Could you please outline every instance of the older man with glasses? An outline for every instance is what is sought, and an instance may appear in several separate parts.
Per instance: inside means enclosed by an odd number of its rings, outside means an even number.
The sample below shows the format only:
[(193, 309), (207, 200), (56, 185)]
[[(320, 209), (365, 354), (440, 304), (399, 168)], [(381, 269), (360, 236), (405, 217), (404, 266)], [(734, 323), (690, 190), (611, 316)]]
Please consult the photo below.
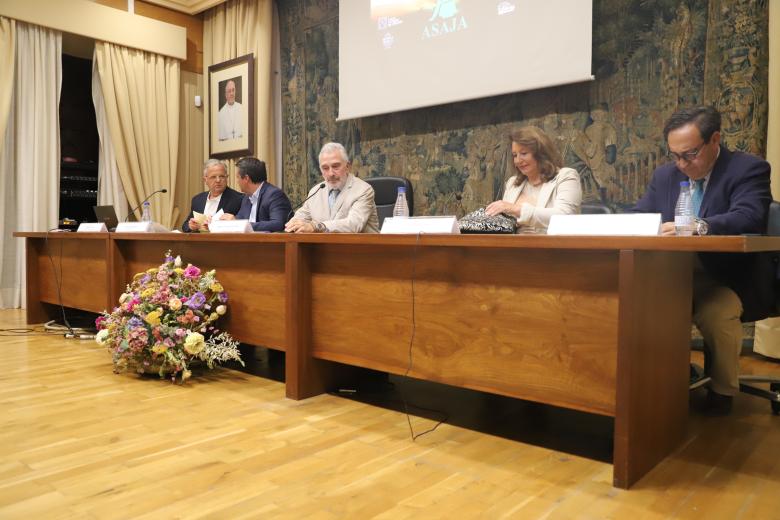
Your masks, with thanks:
[(210, 218), (221, 209), (224, 213), (234, 215), (238, 212), (241, 207), (243, 195), (227, 186), (227, 169), (224, 163), (216, 159), (209, 159), (204, 163), (203, 172), (203, 180), (208, 190), (193, 197), (189, 214), (182, 224), (182, 231), (189, 232), (207, 230), (208, 222), (202, 224), (194, 218), (194, 211), (203, 214)]
[[(697, 107), (679, 110), (670, 117), (664, 128), (670, 162), (657, 168), (644, 195), (631, 210), (639, 212), (661, 212), (663, 222), (661, 232), (665, 235), (675, 235), (674, 219), (675, 207), (682, 181), (689, 181), (696, 220), (696, 233), (718, 235), (766, 234), (768, 211), (772, 198), (770, 190), (770, 167), (767, 162), (755, 156), (737, 151), (731, 151), (721, 144), (721, 114), (712, 107)], [(767, 316), (774, 308), (774, 292), (771, 284), (773, 267), (768, 255), (746, 254), (703, 253), (698, 255), (694, 272), (693, 301), (693, 320), (701, 332), (705, 342), (708, 372), (711, 377), (705, 411), (716, 416), (730, 413), (733, 397), (739, 391), (738, 366), (743, 334), (741, 321), (753, 321)]]

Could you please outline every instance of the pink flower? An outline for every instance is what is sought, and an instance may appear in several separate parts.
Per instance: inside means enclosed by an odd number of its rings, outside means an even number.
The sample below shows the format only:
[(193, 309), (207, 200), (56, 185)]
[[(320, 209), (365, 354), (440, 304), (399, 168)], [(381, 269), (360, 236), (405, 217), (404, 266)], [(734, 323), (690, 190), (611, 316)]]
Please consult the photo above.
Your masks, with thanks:
[(194, 278), (200, 275), (201, 272), (199, 268), (190, 264), (184, 271), (184, 276), (187, 278)]

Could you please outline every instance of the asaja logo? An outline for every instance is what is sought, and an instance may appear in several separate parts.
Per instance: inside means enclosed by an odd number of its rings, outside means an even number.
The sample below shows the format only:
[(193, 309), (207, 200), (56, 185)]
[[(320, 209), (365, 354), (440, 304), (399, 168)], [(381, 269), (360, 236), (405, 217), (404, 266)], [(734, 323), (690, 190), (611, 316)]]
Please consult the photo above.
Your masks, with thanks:
[(467, 29), (468, 25), (464, 16), (458, 13), (458, 0), (438, 0), (433, 9), (433, 13), (427, 24), (423, 30), (423, 39), (428, 39)]

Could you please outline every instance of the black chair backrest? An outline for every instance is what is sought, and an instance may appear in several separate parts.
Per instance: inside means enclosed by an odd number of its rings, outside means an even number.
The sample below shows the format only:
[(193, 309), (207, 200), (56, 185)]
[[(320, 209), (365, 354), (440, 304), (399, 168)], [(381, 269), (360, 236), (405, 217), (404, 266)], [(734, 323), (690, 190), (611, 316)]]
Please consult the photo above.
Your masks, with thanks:
[(406, 197), (410, 216), (414, 216), (413, 205), (413, 190), (411, 182), (407, 178), (397, 177), (373, 177), (364, 179), (372, 186), (375, 192), (375, 197), (380, 229), (385, 218), (392, 216), (394, 207), (397, 197), (398, 187), (406, 187)]
[(613, 213), (612, 209), (604, 204), (600, 203), (583, 203), (581, 206), (581, 214), (609, 214)]
[(769, 214), (768, 223), (767, 234), (773, 236), (780, 236), (780, 202), (776, 201), (772, 201), (769, 208)]

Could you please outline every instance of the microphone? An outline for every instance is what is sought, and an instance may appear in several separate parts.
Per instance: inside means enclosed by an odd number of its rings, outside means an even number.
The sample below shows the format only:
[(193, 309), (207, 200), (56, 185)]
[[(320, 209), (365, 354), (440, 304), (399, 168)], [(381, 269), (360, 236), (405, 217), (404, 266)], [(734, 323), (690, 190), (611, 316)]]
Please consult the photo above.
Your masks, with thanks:
[(158, 193), (167, 193), (168, 190), (166, 188), (162, 188), (157, 190), (153, 192), (148, 196), (144, 199), (135, 207), (129, 212), (125, 220), (126, 223), (132, 214), (134, 216), (134, 212), (143, 206), (143, 204), (147, 201), (153, 196)]
[(299, 204), (293, 208), (289, 212), (286, 220), (289, 221), (297, 210), (301, 208), (303, 205), (323, 188), (326, 186), (325, 181), (318, 186), (316, 190)]

